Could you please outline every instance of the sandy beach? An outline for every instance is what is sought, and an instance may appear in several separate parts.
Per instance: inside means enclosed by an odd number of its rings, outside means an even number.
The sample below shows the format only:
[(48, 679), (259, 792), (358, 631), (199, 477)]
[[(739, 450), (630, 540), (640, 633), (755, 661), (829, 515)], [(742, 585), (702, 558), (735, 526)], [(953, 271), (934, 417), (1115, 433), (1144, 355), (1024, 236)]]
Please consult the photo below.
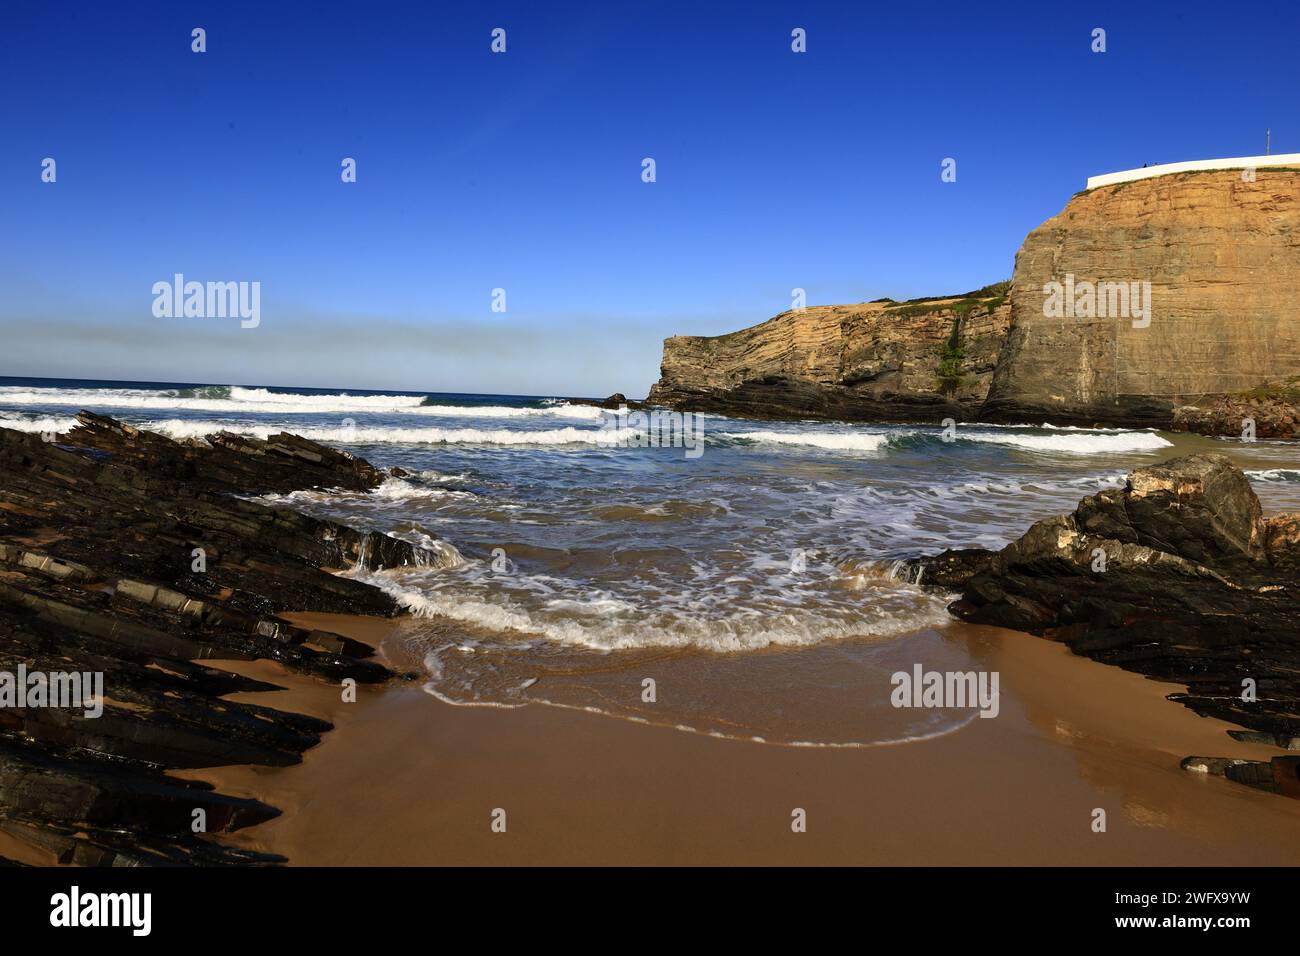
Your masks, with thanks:
[[(1195, 450), (1205, 441), (1139, 433), (986, 434), (958, 454), (1015, 477), (973, 479), (974, 467), (922, 488), (910, 475), (948, 454), (934, 434), (815, 432), (815, 440), (872, 441), (871, 457), (722, 446), (701, 472), (604, 449), (536, 457), (442, 450), (438, 472), (370, 462), (293, 435), (181, 443), (84, 411), (67, 447), (5, 429), (13, 510), (25, 524), (4, 551), (3, 596), (18, 609), (6, 642), (12, 665), (52, 670), (96, 640), (116, 650), (103, 720), (70, 725), (37, 711), (8, 747), (10, 800), (29, 815), (5, 822), (0, 855), (17, 862), (78, 864), (505, 865), (1291, 865), (1300, 855), (1300, 802), (1284, 797), (1294, 632), (1287, 577), (1296, 519), (1263, 517), (1296, 497), (1279, 446), (1241, 451), (1244, 469), (1220, 454), (1192, 454), (1116, 478), (1114, 443)], [(1077, 527), (1100, 516), (1122, 534), (1210, 549), (1205, 567), (1149, 546), (1109, 540), (1104, 578)], [(1043, 521), (1002, 553), (968, 547), (909, 562), (895, 549), (1001, 540), (1035, 515), (1072, 504), (1090, 490), (1075, 514)], [(1007, 437), (1082, 457), (1065, 476), (1002, 456)], [(936, 677), (943, 695), (895, 694), (896, 684)], [(124, 846), (115, 808), (130, 809), (142, 849)], [(1258, 678), (1260, 708), (1237, 705), (1240, 676)], [(1187, 756), (1215, 758), (1220, 777), (1182, 770)], [(503, 464), (509, 483), (466, 461), (486, 455)], [(1233, 740), (1237, 729), (1269, 730), (1269, 746)], [(188, 476), (140, 486), (141, 468)], [(64, 789), (36, 785), (56, 768), (69, 779)], [(192, 566), (194, 540), (207, 544), (206, 571)], [(1193, 710), (1168, 700), (1193, 682)], [(1232, 563), (1237, 541), (1268, 542)], [(1190, 489), (1176, 500), (1151, 488)], [(557, 414), (519, 405), (529, 419)]]
[[(418, 681), (361, 690), (356, 704), (342, 703), (338, 689), (290, 675), (273, 663), (222, 665), (286, 686), (286, 692), (254, 695), (259, 702), (329, 718), (338, 727), (297, 766), (280, 769), (233, 767), (186, 774), (218, 783), (225, 792), (265, 799), (285, 812), (273, 821), (220, 838), (236, 845), (285, 854), (294, 865), (692, 864), (1075, 865), (1288, 865), (1300, 858), (1300, 804), (1178, 768), (1187, 753), (1267, 759), (1277, 751), (1229, 739), (1227, 723), (1200, 717), (1163, 697), (1179, 688), (1072, 655), (1065, 647), (1033, 636), (990, 628), (953, 625), (947, 639), (964, 642), (971, 656), (1001, 674), (1001, 712), (929, 741), (854, 749), (795, 747), (718, 738), (541, 704), (512, 709), (450, 706), (422, 692)], [(297, 619), (396, 650), (407, 622), (301, 614)], [(806, 810), (806, 833), (792, 832), (792, 812)], [(1106, 810), (1106, 832), (1093, 832), (1094, 809)], [(506, 832), (492, 832), (493, 812), (505, 810)]]

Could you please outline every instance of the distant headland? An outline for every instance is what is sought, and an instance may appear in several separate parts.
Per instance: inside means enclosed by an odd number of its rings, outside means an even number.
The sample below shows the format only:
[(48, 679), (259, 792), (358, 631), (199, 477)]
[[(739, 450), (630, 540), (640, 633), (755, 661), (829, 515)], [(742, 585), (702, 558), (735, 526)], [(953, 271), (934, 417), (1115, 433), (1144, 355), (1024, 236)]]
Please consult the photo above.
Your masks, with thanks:
[(1296, 399), (1300, 384), (1300, 153), (1167, 164), (1092, 177), (1059, 214), (1032, 231), (1016, 255), (1012, 279), (961, 295), (793, 309), (752, 327), (722, 336), (674, 336), (665, 341), (660, 377), (647, 401), (686, 410), (763, 418), (932, 423), (942, 420), (1152, 427), (1233, 435), (1248, 423), (1258, 437), (1300, 438)]

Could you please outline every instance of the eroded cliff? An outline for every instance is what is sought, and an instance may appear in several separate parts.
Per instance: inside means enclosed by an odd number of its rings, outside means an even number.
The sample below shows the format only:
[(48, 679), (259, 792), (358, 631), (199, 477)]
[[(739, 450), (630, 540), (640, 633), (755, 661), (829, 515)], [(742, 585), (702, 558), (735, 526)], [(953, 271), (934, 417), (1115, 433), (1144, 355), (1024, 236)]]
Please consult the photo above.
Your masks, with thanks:
[(878, 302), (855, 305), (813, 307), (786, 312), (752, 328), (717, 337), (677, 336), (665, 340), (661, 379), (653, 388), (648, 401), (685, 409), (762, 418), (826, 418), (879, 421), (939, 421), (946, 417), (968, 418), (984, 401), (1008, 326), (1010, 309), (999, 289), (989, 289), (978, 295), (912, 303)]
[[(982, 416), (988, 420), (1168, 425), (1179, 405), (1193, 405), (1291, 376), (1300, 370), (1300, 170), (1258, 170), (1252, 182), (1236, 171), (1186, 173), (1103, 187), (1075, 196), (1062, 212), (1029, 234), (1017, 256), (1011, 293), (1011, 326)], [(1146, 302), (1126, 310), (1095, 295), (1098, 283), (1114, 283), (1150, 292)], [(1074, 308), (1052, 309), (1044, 287), (1068, 283), (1076, 290)], [(1089, 288), (1095, 294), (1091, 309), (1086, 301)]]
[(1217, 400), (1300, 374), (1300, 169), (1257, 169), (1253, 179), (1239, 171), (1184, 173), (1102, 187), (1075, 195), (1062, 212), (1030, 233), (1016, 257), (1012, 283), (948, 299), (816, 307), (787, 312), (754, 327), (718, 337), (675, 336), (665, 341), (660, 380), (648, 396), (651, 403), (751, 417), (933, 422), (946, 417), (1004, 422), (1161, 426), (1214, 419), (1208, 410)]

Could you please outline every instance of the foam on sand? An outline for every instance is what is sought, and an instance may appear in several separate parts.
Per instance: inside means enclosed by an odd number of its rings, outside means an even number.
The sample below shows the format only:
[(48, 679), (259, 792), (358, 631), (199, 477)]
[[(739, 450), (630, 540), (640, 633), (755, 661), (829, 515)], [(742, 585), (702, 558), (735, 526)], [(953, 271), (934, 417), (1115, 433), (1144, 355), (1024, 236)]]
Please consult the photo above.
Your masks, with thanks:
[(863, 601), (857, 613), (847, 614), (840, 609), (799, 608), (760, 617), (743, 609), (730, 614), (703, 616), (694, 608), (659, 606), (648, 610), (628, 601), (597, 593), (530, 608), (501, 595), (458, 593), (420, 585), (421, 572), (385, 572), (353, 571), (352, 575), (389, 593), (399, 604), (418, 617), (447, 617), (494, 631), (506, 631), (599, 650), (622, 650), (642, 648), (693, 647), (720, 653), (737, 653), (777, 646), (807, 646), (854, 637), (888, 639), (926, 628), (940, 627), (948, 622), (945, 599), (918, 590), (907, 592), (894, 588), (889, 596), (881, 593), (877, 602)]

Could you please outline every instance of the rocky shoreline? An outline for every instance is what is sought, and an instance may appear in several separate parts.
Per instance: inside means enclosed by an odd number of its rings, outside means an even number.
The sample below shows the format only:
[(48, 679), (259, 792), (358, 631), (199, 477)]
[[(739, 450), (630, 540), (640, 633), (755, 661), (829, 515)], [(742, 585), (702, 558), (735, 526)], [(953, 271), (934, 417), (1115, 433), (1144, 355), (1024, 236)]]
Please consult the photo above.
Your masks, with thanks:
[(1293, 380), (1286, 383), (1279, 383), (1231, 396), (1227, 396), (1193, 405), (1179, 407), (1174, 410), (1172, 430), (1190, 432), (1213, 436), (1229, 436), (1251, 440), (1300, 440), (1300, 382)]
[[(1085, 497), (1073, 513), (1038, 521), (1021, 538), (996, 552), (979, 549), (952, 550), (906, 562), (907, 577), (923, 586), (962, 594), (948, 610), (963, 621), (1000, 626), (1062, 641), (1076, 653), (1161, 680), (1186, 684), (1187, 692), (1169, 697), (1200, 715), (1215, 717), (1242, 727), (1233, 737), (1300, 751), (1300, 636), (1300, 513), (1265, 517), (1246, 476), (1222, 455), (1195, 455), (1132, 471), (1124, 488)], [(1189, 754), (1182, 764), (1188, 770), (1221, 774), (1232, 780), (1292, 797), (1300, 797), (1300, 756), (1279, 755), (1267, 763)]]
[(232, 797), (167, 772), (235, 764), (278, 766), (296, 763), (332, 726), (321, 719), (223, 699), (231, 693), (279, 689), (274, 685), (203, 665), (203, 660), (268, 660), (343, 688), (394, 678), (365, 643), (335, 634), (296, 626), (279, 616), (297, 610), (394, 617), (399, 610), (388, 595), (333, 570), (437, 563), (437, 554), (406, 541), (246, 500), (250, 496), (312, 488), (374, 489), (389, 475), (361, 459), (286, 433), (260, 440), (224, 433), (181, 443), (82, 411), (79, 426), (65, 434), (44, 436), (0, 428), (0, 673), (46, 675), (102, 675), (102, 714), (88, 718), (82, 708), (47, 706), (34, 694), (0, 708), (0, 834), (55, 856), (59, 862), (89, 865), (260, 864), (284, 862), (281, 857), (232, 849), (211, 837), (273, 818), (280, 811), (259, 801)]
[[(230, 694), (276, 690), (276, 685), (206, 665), (208, 660), (271, 661), (344, 692), (352, 682), (378, 684), (397, 678), (361, 640), (295, 624), (284, 615), (305, 611), (393, 617), (400, 611), (387, 594), (337, 571), (440, 563), (433, 549), (248, 499), (309, 488), (371, 491), (392, 475), (355, 456), (283, 432), (261, 441), (225, 432), (182, 443), (84, 411), (75, 430), (46, 436), (0, 428), (0, 674), (102, 674), (102, 714), (32, 700), (0, 706), (0, 837), (70, 865), (280, 865), (284, 856), (231, 846), (221, 836), (277, 817), (278, 809), (171, 773), (233, 765), (292, 766), (333, 727), (324, 719), (227, 699)], [(1239, 738), (1280, 748), (1268, 763), (1194, 754), (1182, 761), (1187, 770), (1214, 773), (1274, 793), (1300, 797), (1300, 728), (1300, 645), (1293, 628), (1300, 615), (1300, 515), (1264, 516), (1246, 477), (1222, 456), (1201, 454), (1134, 471), (1125, 488), (1086, 497), (1073, 514), (1045, 519), (1002, 551), (962, 550), (908, 561), (906, 574), (921, 586), (962, 593), (950, 611), (965, 621), (996, 625), (1061, 641), (1077, 653), (1188, 688), (1171, 698), (1197, 713), (1235, 723)]]

